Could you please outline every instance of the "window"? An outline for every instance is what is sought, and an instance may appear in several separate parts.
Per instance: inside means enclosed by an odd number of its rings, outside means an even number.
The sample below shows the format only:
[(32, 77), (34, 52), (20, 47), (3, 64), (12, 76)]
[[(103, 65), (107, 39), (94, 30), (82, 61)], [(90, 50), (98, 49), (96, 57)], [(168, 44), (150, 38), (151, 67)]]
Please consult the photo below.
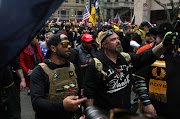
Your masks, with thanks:
[(120, 0), (115, 0), (115, 2), (118, 2)]
[(84, 0), (81, 0), (81, 4), (84, 4)]
[(110, 2), (110, 0), (107, 0), (107, 2)]
[(58, 9), (58, 17), (60, 17), (60, 11)]
[(75, 11), (76, 18), (82, 18), (83, 16), (83, 12), (81, 11)]
[(64, 10), (60, 10), (59, 12), (58, 10), (58, 17), (65, 18), (69, 18), (69, 11)]
[(91, 3), (94, 3), (95, 1), (96, 0), (91, 0)]
[(65, 0), (66, 3), (68, 3), (68, 0)]
[(79, 0), (76, 0), (76, 3), (79, 3)]
[(124, 1), (128, 2), (128, 0), (126, 0)]
[(110, 11), (112, 10), (108, 9), (107, 10), (107, 17), (111, 16), (110, 15)]

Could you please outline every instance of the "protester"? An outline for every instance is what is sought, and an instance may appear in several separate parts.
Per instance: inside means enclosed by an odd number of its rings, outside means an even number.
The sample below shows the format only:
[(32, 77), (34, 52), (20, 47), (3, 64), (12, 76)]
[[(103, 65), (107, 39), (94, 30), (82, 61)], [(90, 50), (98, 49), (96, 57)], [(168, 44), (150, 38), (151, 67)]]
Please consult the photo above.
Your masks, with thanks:
[(2, 119), (20, 119), (21, 114), (20, 101), (20, 96), (18, 91), (14, 83), (13, 75), (12, 74), (11, 67), (8, 65), (4, 67), (0, 70), (0, 114)]
[(79, 53), (79, 57), (81, 66), (83, 69), (84, 73), (85, 73), (88, 62), (89, 64), (95, 55), (95, 51), (96, 52), (95, 48), (93, 47), (92, 46), (94, 40), (90, 34), (85, 34), (83, 35), (81, 41), (82, 39), (82, 44), (80, 44), (77, 48), (77, 49)]
[(48, 39), (54, 34), (52, 32), (48, 32), (47, 34), (46, 32), (46, 37), (44, 42), (40, 45), (41, 50), (44, 56), (46, 55), (48, 48), (47, 43)]
[(142, 22), (139, 27), (139, 29), (135, 31), (136, 32), (132, 35), (132, 39), (130, 43), (131, 47), (136, 48), (134, 49), (138, 49), (140, 45), (141, 46), (143, 44), (147, 44), (146, 40), (145, 39), (146, 32), (149, 31), (150, 26), (151, 27), (148, 22)]
[(49, 49), (46, 55), (46, 58), (43, 63), (39, 64), (33, 71), (31, 77), (31, 87), (30, 85), (31, 93), (31, 98), (33, 109), (35, 110), (36, 114), (36, 119), (50, 119), (50, 118), (54, 119), (61, 118), (66, 119), (70, 119), (74, 116), (74, 112), (79, 109), (81, 103), (86, 100), (86, 98), (78, 99), (78, 88), (76, 71), (74, 65), (66, 59), (70, 56), (70, 51), (71, 45), (70, 47), (70, 42), (65, 34), (55, 34), (57, 35), (53, 35), (48, 41), (47, 44), (49, 48)]
[(75, 36), (71, 30), (70, 32), (71, 28), (71, 24), (68, 24), (68, 22), (65, 26), (65, 28), (66, 34), (68, 38), (72, 45), (72, 47), (73, 49), (75, 45), (76, 46), (77, 45), (73, 42), (76, 40), (77, 35), (75, 33)]
[[(39, 43), (38, 43), (36, 38), (38, 37), (36, 35), (34, 38), (28, 46), (21, 52), (20, 57), (20, 62), (22, 69), (23, 70), (26, 81), (26, 87), (29, 87), (30, 85), (30, 77), (34, 68), (35, 68), (35, 66), (42, 62), (43, 62), (44, 58), (44, 57), (40, 49), (40, 47)], [(28, 90), (28, 95), (30, 92), (30, 90)]]
[[(139, 89), (137, 90), (141, 98), (140, 98), (142, 102), (143, 106), (143, 112), (146, 113), (154, 115), (162, 116), (169, 119), (172, 118), (176, 118), (178, 117), (179, 109), (180, 104), (178, 100), (180, 96), (177, 92), (178, 89), (179, 91), (179, 76), (180, 78), (179, 72), (178, 74), (180, 64), (179, 59), (179, 49), (175, 49), (175, 48), (176, 47), (172, 46), (167, 48), (166, 52), (165, 52), (152, 64), (148, 66), (143, 68), (136, 72), (136, 85)], [(167, 34), (171, 33), (170, 31), (174, 31), (173, 26), (169, 23), (162, 23), (158, 28), (156, 42), (155, 40), (154, 45), (148, 45), (144, 46), (137, 51), (137, 53), (140, 53), (145, 50), (149, 48), (159, 44), (166, 38)], [(163, 43), (166, 47), (170, 44)]]
[(92, 22), (88, 22), (87, 27), (88, 25), (89, 33), (89, 34), (93, 35), (94, 29), (93, 23)]
[[(166, 36), (164, 41), (157, 46), (151, 49), (145, 51), (140, 54), (134, 55), (136, 54), (119, 53), (122, 52), (121, 42), (117, 34), (112, 31), (114, 30), (108, 30), (101, 35), (101, 42), (103, 49), (96, 54), (96, 58), (95, 58), (89, 63), (85, 76), (84, 91), (84, 95), (89, 99), (85, 102), (87, 107), (93, 105), (97, 106), (106, 112), (110, 109), (114, 108), (129, 109), (130, 107), (130, 102), (131, 86), (132, 78), (130, 66), (131, 67), (133, 63), (133, 70), (136, 70), (147, 65), (152, 63), (166, 50), (166, 46), (169, 46), (168, 42), (170, 42), (177, 39), (168, 38), (173, 34), (170, 34)], [(128, 62), (131, 62), (131, 65), (128, 64)], [(164, 46), (163, 44), (168, 44)]]

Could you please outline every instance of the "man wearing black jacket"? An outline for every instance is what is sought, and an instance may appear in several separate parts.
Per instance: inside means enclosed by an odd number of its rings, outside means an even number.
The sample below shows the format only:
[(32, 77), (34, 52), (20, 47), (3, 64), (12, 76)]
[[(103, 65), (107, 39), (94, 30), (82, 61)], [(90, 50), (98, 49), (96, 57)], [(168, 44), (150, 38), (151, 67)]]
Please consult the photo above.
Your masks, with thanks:
[[(129, 109), (130, 107), (130, 98), (131, 88), (132, 76), (130, 68), (130, 66), (127, 61), (128, 56), (130, 60), (131, 58), (131, 62), (133, 65), (133, 70), (136, 70), (140, 68), (149, 64), (152, 64), (166, 49), (166, 47), (162, 44), (167, 44), (172, 41), (171, 34), (166, 38), (164, 39), (163, 43), (162, 43), (157, 46), (142, 53), (137, 55), (133, 54), (126, 54), (126, 56), (122, 55), (122, 50), (121, 43), (119, 39), (118, 35), (111, 30), (104, 32), (101, 36), (101, 42), (103, 49), (102, 51), (98, 52), (96, 56), (96, 60), (94, 59), (88, 66), (85, 76), (84, 90), (84, 94), (88, 99), (86, 102), (86, 106), (90, 106), (94, 105), (99, 107), (107, 111), (110, 109), (114, 108), (118, 108)], [(102, 64), (102, 68), (97, 68), (96, 66)], [(97, 59), (101, 62), (96, 63)]]
[(70, 55), (70, 50), (71, 46), (69, 45), (70, 43), (66, 35), (62, 34), (57, 34), (53, 36), (48, 40), (47, 44), (49, 48), (45, 58), (49, 58), (44, 60), (44, 63), (39, 64), (33, 71), (32, 75), (31, 76), (31, 87), (30, 85), (31, 93), (31, 97), (32, 105), (36, 113), (36, 119), (61, 119), (59, 118), (66, 119), (72, 119), (73, 115), (73, 112), (77, 110), (82, 102), (86, 100), (86, 98), (78, 99), (78, 97), (76, 96), (78, 89), (77, 81), (76, 80), (77, 76), (75, 70), (74, 65), (67, 60), (67, 59)]

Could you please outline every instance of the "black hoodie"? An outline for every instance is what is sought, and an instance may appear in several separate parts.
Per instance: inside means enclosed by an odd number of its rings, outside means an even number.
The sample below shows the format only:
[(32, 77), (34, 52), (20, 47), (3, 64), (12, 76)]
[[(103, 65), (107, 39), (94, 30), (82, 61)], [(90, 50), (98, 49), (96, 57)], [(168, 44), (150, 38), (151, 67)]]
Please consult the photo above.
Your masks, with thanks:
[[(103, 109), (107, 109), (108, 110), (114, 108), (118, 108), (129, 109), (130, 107), (130, 101), (131, 85), (132, 79), (131, 70), (129, 69), (129, 65), (125, 59), (121, 54), (118, 54), (117, 61), (116, 59), (116, 64), (109, 59), (104, 53), (103, 51), (99, 51), (98, 53), (97, 51), (96, 57), (100, 60), (103, 65), (103, 71), (105, 71), (107, 75), (105, 80), (103, 80), (103, 75), (99, 76), (99, 74), (96, 68), (95, 67), (95, 63), (93, 59), (89, 64), (85, 75), (84, 92), (85, 97), (89, 98), (90, 99), (94, 99), (94, 104), (99, 107)], [(152, 53), (152, 49), (148, 49), (142, 53), (137, 55), (133, 53), (130, 54), (131, 58), (131, 62), (134, 66), (133, 70), (136, 70), (146, 65), (151, 64), (158, 58)]]

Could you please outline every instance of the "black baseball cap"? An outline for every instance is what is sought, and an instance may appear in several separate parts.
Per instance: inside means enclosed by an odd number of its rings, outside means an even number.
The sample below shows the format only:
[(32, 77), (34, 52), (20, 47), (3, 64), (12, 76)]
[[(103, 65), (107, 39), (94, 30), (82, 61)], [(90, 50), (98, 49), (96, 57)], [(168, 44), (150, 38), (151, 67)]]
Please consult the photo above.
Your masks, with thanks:
[(171, 31), (173, 31), (174, 28), (173, 25), (167, 22), (160, 24), (157, 30), (158, 33), (165, 33)]
[(47, 42), (47, 46), (50, 48), (51, 45), (56, 46), (60, 41), (61, 43), (60, 35), (62, 34), (56, 34), (52, 36), (51, 36)]
[(45, 59), (46, 59), (50, 58), (51, 54), (50, 46), (53, 45), (54, 46), (59, 45), (57, 44), (64, 40), (68, 40), (68, 38), (61, 38), (63, 39), (60, 38), (61, 34), (55, 34), (49, 38), (47, 42), (47, 45), (49, 49), (48, 50), (46, 54)]

